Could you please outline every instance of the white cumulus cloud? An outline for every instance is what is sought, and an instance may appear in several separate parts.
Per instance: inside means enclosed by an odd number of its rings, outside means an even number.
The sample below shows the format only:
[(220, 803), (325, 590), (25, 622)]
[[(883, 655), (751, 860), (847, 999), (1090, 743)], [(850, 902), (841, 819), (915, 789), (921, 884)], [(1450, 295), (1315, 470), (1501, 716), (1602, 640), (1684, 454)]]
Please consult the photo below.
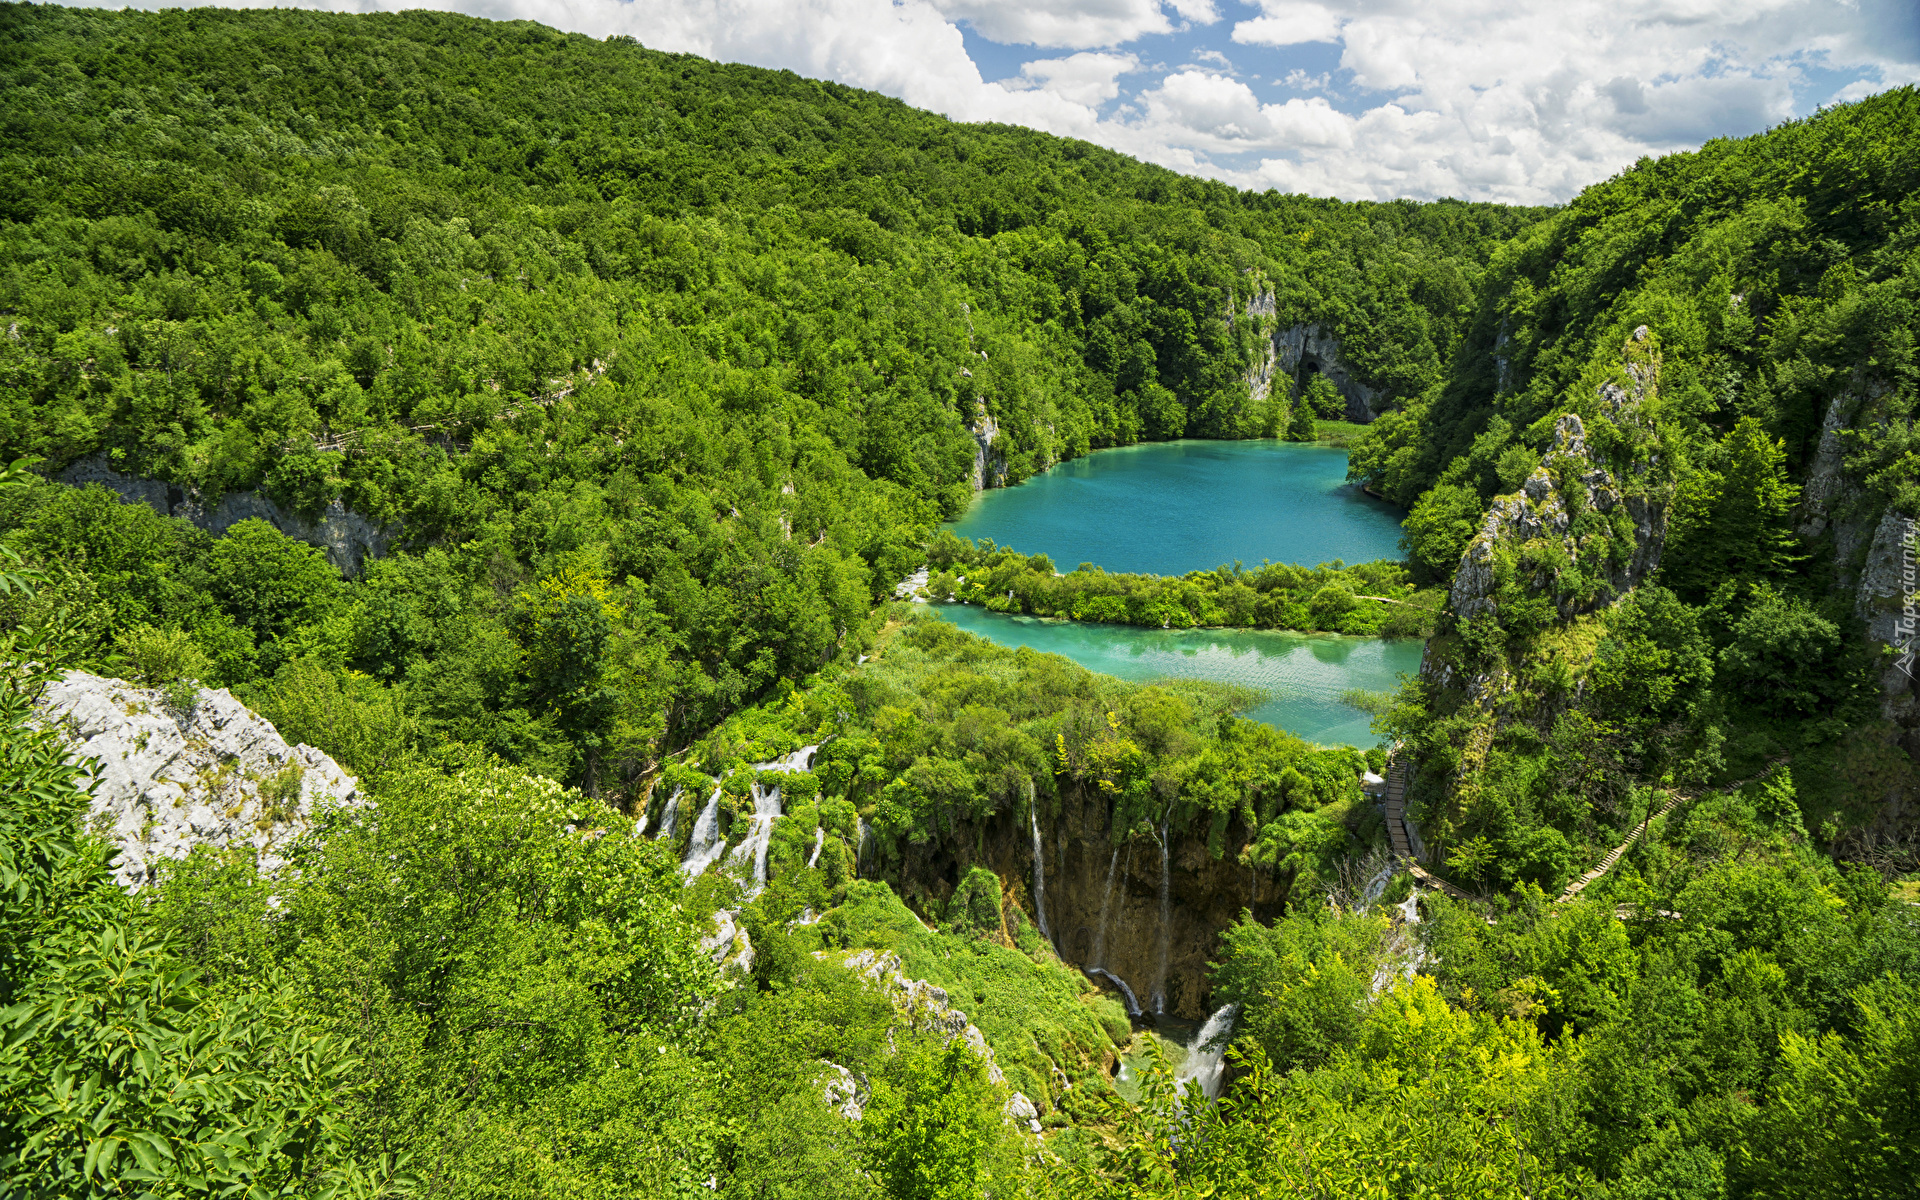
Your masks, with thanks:
[(1064, 58), (1035, 60), (1022, 64), (1019, 79), (1005, 82), (1009, 87), (1042, 89), (1072, 103), (1093, 109), (1120, 95), (1119, 76), (1136, 70), (1139, 60), (1132, 54), (1081, 52)]
[[(595, 36), (627, 33), (650, 47), (772, 67), (873, 89), (957, 119), (1006, 121), (1092, 140), (1167, 166), (1248, 186), (1367, 198), (1456, 196), (1530, 203), (1557, 201), (1647, 155), (1696, 145), (1709, 137), (1750, 133), (1824, 103), (1920, 79), (1920, 6), (1913, 0), (1399, 0), (1253, 0), (1258, 15), (1213, 30), (1222, 6), (1209, 0), (426, 0), (424, 5), (498, 19), (526, 19)], [(968, 52), (959, 23), (996, 42), (1080, 51), (1031, 59), (1008, 81), (986, 80)], [(1185, 67), (1146, 68), (1156, 50), (1125, 45), (1183, 29), (1218, 41), (1180, 51)], [(300, 6), (354, 12), (421, 7), (423, 0), (292, 0)], [(1316, 73), (1337, 50), (1338, 68), (1315, 76), (1285, 57), (1310, 52)], [(1284, 80), (1275, 94), (1257, 94), (1238, 72)], [(179, 0), (136, 0), (151, 8)]]

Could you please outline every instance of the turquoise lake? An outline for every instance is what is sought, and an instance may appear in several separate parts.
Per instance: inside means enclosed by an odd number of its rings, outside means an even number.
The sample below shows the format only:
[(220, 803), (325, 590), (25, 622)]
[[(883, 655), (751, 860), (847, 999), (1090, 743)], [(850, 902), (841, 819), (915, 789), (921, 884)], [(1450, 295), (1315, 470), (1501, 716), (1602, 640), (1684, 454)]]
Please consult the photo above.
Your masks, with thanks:
[[(1313, 565), (1338, 559), (1350, 564), (1399, 556), (1400, 509), (1365, 496), (1345, 481), (1345, 450), (1270, 441), (1222, 442), (1192, 440), (1105, 450), (1062, 465), (1017, 487), (984, 492), (961, 520), (946, 526), (959, 535), (1050, 556), (1061, 571), (1091, 561), (1110, 571), (1176, 575), (1238, 561), (1250, 568), (1265, 560)], [(1246, 715), (1320, 744), (1375, 745), (1369, 715), (1339, 700), (1345, 690), (1390, 691), (1419, 668), (1422, 642), (1241, 630), (1165, 630), (1009, 616), (969, 605), (937, 605), (939, 616), (996, 643), (1060, 654), (1087, 668), (1136, 682), (1172, 677), (1242, 684), (1264, 690), (1270, 699)]]
[(1090, 561), (1109, 571), (1177, 575), (1239, 561), (1251, 568), (1264, 560), (1312, 565), (1339, 559), (1350, 565), (1382, 558), (1398, 559), (1402, 509), (1367, 496), (1345, 481), (1348, 454), (1342, 449), (1280, 442), (1186, 440), (1103, 450), (1057, 466), (1017, 486), (985, 491), (960, 520), (945, 526), (964, 538), (986, 537), (1027, 554), (1046, 553), (1063, 572)]
[(1389, 691), (1399, 687), (1399, 675), (1417, 673), (1424, 644), (1417, 639), (1388, 640), (1247, 630), (1161, 630), (1119, 625), (1074, 622), (994, 613), (976, 605), (943, 604), (932, 607), (940, 617), (998, 644), (1060, 654), (1089, 669), (1137, 682), (1168, 678), (1189, 678), (1245, 685), (1266, 690), (1271, 698), (1245, 715), (1319, 744), (1372, 746), (1380, 740), (1370, 731), (1371, 716), (1339, 700), (1346, 689)]

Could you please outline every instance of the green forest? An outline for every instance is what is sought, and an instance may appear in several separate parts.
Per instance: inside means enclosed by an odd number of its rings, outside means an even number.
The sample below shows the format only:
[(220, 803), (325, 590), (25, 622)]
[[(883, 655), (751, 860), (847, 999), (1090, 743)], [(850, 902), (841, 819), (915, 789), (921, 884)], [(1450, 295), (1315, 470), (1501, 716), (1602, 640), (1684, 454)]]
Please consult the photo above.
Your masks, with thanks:
[[(431, 12), (103, 11), (0, 6), (0, 808), (0, 1192), (27, 1197), (1305, 1197), (1878, 1198), (1907, 1194), (1920, 1169), (1920, 709), (1898, 656), (1898, 567), (1920, 513), (1920, 93), (1909, 87), (1632, 167), (1554, 209), (1248, 193), (1014, 126), (957, 124), (859, 89), (546, 29)], [(1121, 575), (943, 531), (977, 495), (1108, 447), (1179, 438), (1316, 438), (1348, 440), (1350, 479), (1405, 508), (1403, 559)], [(43, 718), (49, 689), (77, 670), (140, 689), (126, 716), (181, 722), (219, 688), (358, 780), (354, 803), (320, 806), (275, 868), (249, 843), (198, 846), (131, 893), (115, 879), (116, 833), (87, 815), (113, 764), (73, 760), (74, 724)], [(1394, 694), (1364, 694), (1380, 745), (1319, 746), (1249, 717), (1262, 693), (1190, 680), (1132, 683), (969, 635), (938, 616), (942, 602), (1073, 621), (1427, 639), (1425, 665)], [(1152, 959), (1186, 1011), (1231, 1017), (1210, 1047), (1151, 1015), (1066, 934), (1098, 920), (1099, 946)], [(1323, 374), (1267, 373), (1278, 330), (1318, 325), (1388, 408), (1356, 433)], [(350, 563), (306, 533), (324, 519), (375, 534)], [(1108, 926), (1121, 861), (1161, 881)], [(237, 496), (278, 519), (195, 522)], [(298, 770), (257, 784), (263, 805), (301, 795)], [(895, 592), (924, 565), (928, 605)], [(1392, 849), (1417, 828), (1417, 869)]]

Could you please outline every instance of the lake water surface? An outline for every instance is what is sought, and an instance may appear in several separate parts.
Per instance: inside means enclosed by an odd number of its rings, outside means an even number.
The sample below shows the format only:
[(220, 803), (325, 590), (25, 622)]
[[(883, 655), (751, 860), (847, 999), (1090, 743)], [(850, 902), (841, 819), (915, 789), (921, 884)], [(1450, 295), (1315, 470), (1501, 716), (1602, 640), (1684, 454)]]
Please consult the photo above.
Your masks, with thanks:
[[(1061, 571), (1091, 561), (1110, 571), (1178, 575), (1239, 560), (1250, 568), (1265, 560), (1313, 565), (1338, 559), (1350, 564), (1399, 556), (1400, 509), (1365, 496), (1345, 481), (1345, 450), (1272, 441), (1223, 442), (1190, 440), (1105, 450), (1062, 465), (1017, 487), (986, 491), (951, 529), (959, 535), (1050, 556)], [(1418, 669), (1423, 643), (1264, 631), (1168, 630), (1011, 616), (968, 605), (937, 605), (938, 615), (996, 643), (1061, 654), (1087, 668), (1137, 682), (1172, 676), (1240, 684), (1266, 690), (1271, 699), (1246, 715), (1320, 744), (1374, 745), (1369, 716), (1338, 699), (1348, 689), (1387, 691)]]
[(974, 605), (933, 605), (934, 612), (964, 629), (1004, 646), (1028, 646), (1038, 651), (1062, 655), (1087, 668), (1139, 683), (1164, 678), (1188, 678), (1245, 685), (1266, 690), (1271, 698), (1245, 715), (1319, 744), (1371, 746), (1380, 740), (1370, 731), (1371, 716), (1340, 701), (1344, 690), (1390, 691), (1398, 687), (1400, 673), (1417, 674), (1424, 643), (1414, 639), (1389, 640), (1249, 630), (1160, 630), (1133, 626), (1053, 620), (995, 613)]
[(1339, 559), (1350, 565), (1384, 558), (1399, 559), (1401, 509), (1366, 496), (1345, 480), (1347, 453), (1342, 449), (1268, 440), (1235, 442), (1184, 440), (1103, 450), (1057, 466), (1017, 486), (984, 491), (960, 520), (946, 527), (964, 538), (986, 537), (1027, 554), (1046, 553), (1063, 572), (1090, 561), (1109, 571), (1177, 575), (1239, 561), (1252, 568), (1264, 559), (1310, 566)]

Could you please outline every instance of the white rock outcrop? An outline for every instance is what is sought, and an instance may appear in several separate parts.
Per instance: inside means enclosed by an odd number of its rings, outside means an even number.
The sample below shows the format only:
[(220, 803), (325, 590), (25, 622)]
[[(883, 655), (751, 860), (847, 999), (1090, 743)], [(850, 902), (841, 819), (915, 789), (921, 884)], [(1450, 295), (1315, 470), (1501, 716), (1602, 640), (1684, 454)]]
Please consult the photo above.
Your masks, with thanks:
[(860, 1121), (871, 1094), (866, 1081), (847, 1068), (837, 1063), (823, 1062), (828, 1071), (823, 1087), (823, 1101), (847, 1120)]
[[(1330, 329), (1318, 324), (1299, 324), (1278, 328), (1276, 294), (1262, 287), (1250, 296), (1244, 314), (1261, 334), (1254, 361), (1244, 378), (1251, 399), (1257, 404), (1267, 399), (1278, 381), (1292, 381), (1303, 372), (1324, 374), (1346, 401), (1345, 420), (1368, 424), (1391, 404), (1391, 396), (1358, 380), (1343, 356), (1340, 340)], [(1230, 305), (1229, 320), (1234, 315)]]
[(996, 1084), (1004, 1084), (1004, 1076), (982, 1032), (969, 1021), (965, 1012), (951, 1007), (946, 991), (923, 980), (909, 979), (901, 973), (901, 961), (896, 954), (868, 949), (848, 955), (842, 965), (869, 981), (880, 985), (911, 1029), (945, 1035), (948, 1041), (958, 1038), (987, 1063), (989, 1079)]
[(318, 805), (357, 803), (359, 785), (328, 756), (312, 746), (287, 744), (274, 727), (223, 690), (199, 689), (188, 711), (174, 711), (163, 692), (71, 670), (47, 689), (39, 704), (42, 720), (73, 746), (74, 760), (92, 771), (93, 787), (87, 823), (120, 847), (111, 865), (120, 884), (132, 892), (154, 882), (162, 860), (184, 858), (197, 846), (249, 845), (257, 852), (259, 869), (270, 874), (285, 864), (279, 851), (307, 828)]
[(744, 972), (751, 973), (755, 959), (755, 951), (748, 933), (736, 923), (737, 912), (730, 910), (719, 910), (711, 915), (716, 929), (713, 934), (700, 940), (698, 944), (722, 970), (735, 966)]

